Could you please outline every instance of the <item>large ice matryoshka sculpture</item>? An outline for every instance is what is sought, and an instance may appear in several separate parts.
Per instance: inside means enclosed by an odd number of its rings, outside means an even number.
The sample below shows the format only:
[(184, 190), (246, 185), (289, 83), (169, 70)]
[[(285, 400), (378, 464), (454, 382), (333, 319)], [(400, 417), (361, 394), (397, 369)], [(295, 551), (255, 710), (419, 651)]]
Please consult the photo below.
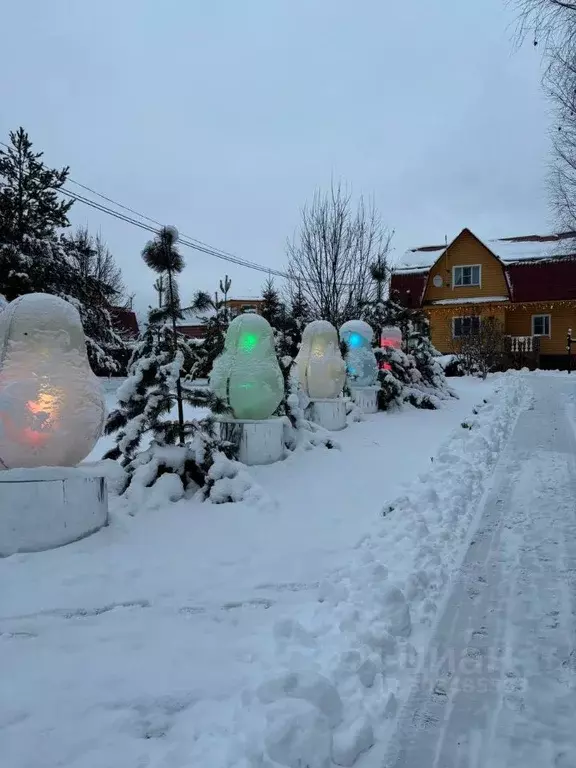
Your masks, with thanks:
[(58, 466), (73, 467), (88, 455), (100, 437), (105, 417), (105, 403), (100, 385), (89, 365), (80, 315), (73, 305), (57, 297), (46, 294), (28, 294), (15, 299), (0, 311), (0, 469)]
[(301, 345), (296, 360), (297, 373), (302, 389), (312, 399), (335, 399), (341, 394), (345, 382), (346, 370), (346, 365), (340, 353), (338, 334), (335, 327), (326, 320), (316, 320), (306, 326), (303, 332)]
[(215, 360), (210, 377), (210, 386), (213, 392), (227, 402), (232, 410), (234, 417), (239, 420), (262, 420), (270, 418), (280, 404), (284, 394), (284, 381), (276, 355), (272, 328), (264, 318), (254, 313), (246, 313), (238, 316), (230, 324), (226, 335), (224, 349), (220, 356)]
[(361, 320), (350, 320), (342, 325), (340, 331), (340, 339), (345, 342), (347, 348), (346, 359), (348, 386), (360, 388), (373, 386), (377, 382), (378, 366), (372, 347), (373, 331), (369, 324)]

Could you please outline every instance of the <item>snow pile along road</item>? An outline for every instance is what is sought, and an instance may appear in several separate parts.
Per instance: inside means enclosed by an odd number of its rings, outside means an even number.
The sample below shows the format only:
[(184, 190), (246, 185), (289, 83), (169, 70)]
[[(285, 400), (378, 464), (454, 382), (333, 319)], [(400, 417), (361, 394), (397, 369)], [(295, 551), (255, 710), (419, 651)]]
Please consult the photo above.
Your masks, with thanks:
[(191, 764), (245, 768), (249, 766), (327, 768), (333, 764), (351, 767), (377, 740), (389, 737), (398, 709), (408, 690), (450, 580), (462, 560), (488, 480), (522, 408), (528, 403), (528, 388), (519, 376), (504, 375), (492, 402), (479, 406), (471, 418), (445, 444), (429, 468), (407, 494), (383, 506), (382, 517), (358, 544), (353, 561), (326, 579), (319, 587), (317, 604), (303, 605), (297, 617), (280, 619), (275, 622), (268, 674), (234, 704), (222, 708), (220, 726), (199, 729)]

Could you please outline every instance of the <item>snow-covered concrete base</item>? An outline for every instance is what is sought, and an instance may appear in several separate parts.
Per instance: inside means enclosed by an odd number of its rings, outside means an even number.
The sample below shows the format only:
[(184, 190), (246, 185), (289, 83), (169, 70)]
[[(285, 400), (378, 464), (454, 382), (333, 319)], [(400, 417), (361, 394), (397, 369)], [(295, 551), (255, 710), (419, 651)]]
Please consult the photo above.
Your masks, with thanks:
[(240, 420), (220, 418), (221, 436), (237, 447), (238, 451), (238, 460), (247, 465), (264, 465), (273, 463), (282, 459), (284, 455), (283, 431), (284, 427), (283, 419), (277, 418), (272, 418), (264, 420)]
[(104, 478), (90, 476), (80, 470), (71, 468), (8, 469), (0, 474), (0, 556), (6, 556), (19, 552), (32, 552), (50, 549), (78, 540), (98, 530), (108, 522), (107, 488)]
[(378, 409), (377, 395), (380, 387), (374, 386), (369, 387), (357, 387), (351, 388), (351, 393), (353, 401), (360, 409), (364, 414), (372, 414), (377, 413)]
[(306, 411), (306, 417), (311, 421), (330, 431), (339, 431), (345, 428), (347, 424), (346, 413), (346, 401), (342, 398), (336, 398), (334, 399), (317, 399), (311, 400)]

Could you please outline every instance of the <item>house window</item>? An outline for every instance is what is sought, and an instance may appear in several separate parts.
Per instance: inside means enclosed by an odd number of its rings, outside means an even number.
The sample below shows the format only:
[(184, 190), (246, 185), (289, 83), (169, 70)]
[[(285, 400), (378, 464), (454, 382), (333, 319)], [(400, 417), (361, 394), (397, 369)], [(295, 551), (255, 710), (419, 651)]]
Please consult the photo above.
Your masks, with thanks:
[(551, 318), (549, 314), (542, 315), (532, 315), (532, 336), (550, 336), (550, 328), (551, 324), (550, 322)]
[(464, 317), (457, 317), (453, 318), (453, 338), (462, 338), (479, 332), (480, 324), (480, 316), (466, 316)]
[(481, 265), (471, 265), (469, 266), (455, 266), (453, 269), (453, 287), (461, 287), (466, 286), (479, 287), (481, 284)]

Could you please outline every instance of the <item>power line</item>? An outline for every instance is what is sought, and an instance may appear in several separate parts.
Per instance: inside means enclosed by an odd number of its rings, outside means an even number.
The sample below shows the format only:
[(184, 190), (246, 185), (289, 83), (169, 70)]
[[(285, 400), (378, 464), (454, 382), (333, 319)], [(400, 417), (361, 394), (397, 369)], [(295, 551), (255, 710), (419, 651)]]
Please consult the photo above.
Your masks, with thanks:
[[(165, 226), (157, 220), (143, 214), (69, 177), (68, 181), (112, 204), (138, 217), (144, 221), (139, 221), (129, 216), (91, 199), (62, 187), (59, 191), (70, 198), (120, 220), (150, 232), (159, 233), (157, 228), (143, 222), (147, 221), (160, 227)], [(210, 245), (202, 241), (185, 234), (179, 234), (179, 243), (187, 247), (233, 264), (290, 280), (293, 279), (289, 274), (239, 257)], [(0, 140), (1, 145), (9, 149), (9, 145)]]
[[(185, 246), (234, 264), (287, 279), (292, 279), (288, 274), (278, 270), (241, 259), (232, 255), (209, 246), (200, 245), (198, 241), (192, 241), (185, 235), (179, 235), (178, 242)], [(78, 201), (125, 222), (141, 228), (152, 233), (157, 234), (159, 230), (146, 223), (138, 221), (132, 217), (117, 211), (113, 210), (109, 207), (62, 187), (59, 191), (74, 200)]]

